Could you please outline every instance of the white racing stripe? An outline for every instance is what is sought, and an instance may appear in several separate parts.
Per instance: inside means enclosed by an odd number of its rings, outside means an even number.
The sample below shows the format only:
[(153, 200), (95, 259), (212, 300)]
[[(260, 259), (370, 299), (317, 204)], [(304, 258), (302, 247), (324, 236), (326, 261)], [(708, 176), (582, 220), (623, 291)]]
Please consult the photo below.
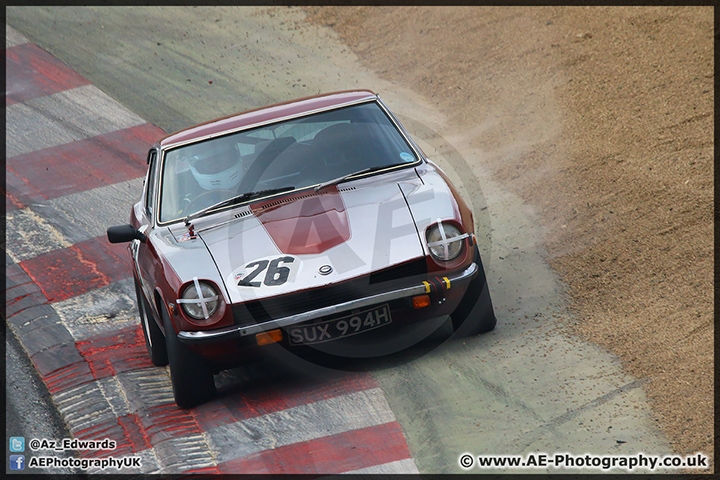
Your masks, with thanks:
[(8, 106), (6, 110), (6, 154), (8, 158), (128, 128), (146, 123), (143, 119), (128, 110), (93, 85), (88, 85)]
[(381, 390), (377, 388), (353, 393), (268, 414), (213, 428), (206, 432), (219, 456), (218, 463), (227, 461), (287, 445), (304, 442), (353, 430), (375, 426), (395, 421), (395, 418)]

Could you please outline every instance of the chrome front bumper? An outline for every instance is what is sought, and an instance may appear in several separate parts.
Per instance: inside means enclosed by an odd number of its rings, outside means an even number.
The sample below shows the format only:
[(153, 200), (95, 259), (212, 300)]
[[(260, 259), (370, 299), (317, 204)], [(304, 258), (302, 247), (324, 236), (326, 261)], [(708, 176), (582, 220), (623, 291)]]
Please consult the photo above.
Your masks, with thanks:
[[(202, 331), (179, 331), (178, 338), (181, 342), (189, 344), (201, 344), (227, 340), (237, 337), (243, 337), (296, 324), (331, 315), (338, 314), (348, 311), (400, 299), (429, 293), (429, 287), (426, 281), (417, 285), (357, 299), (309, 311), (299, 314), (247, 326), (232, 326), (214, 330)], [(449, 289), (455, 282), (463, 283), (471, 280), (477, 275), (479, 268), (478, 264), (472, 263), (463, 271), (447, 278), (442, 277), (447, 283)]]

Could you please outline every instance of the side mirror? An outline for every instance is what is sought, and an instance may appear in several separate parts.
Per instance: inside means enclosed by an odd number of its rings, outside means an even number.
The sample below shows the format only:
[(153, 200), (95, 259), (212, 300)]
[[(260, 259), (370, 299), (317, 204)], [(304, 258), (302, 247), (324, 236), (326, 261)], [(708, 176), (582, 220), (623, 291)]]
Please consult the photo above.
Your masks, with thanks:
[(136, 239), (145, 242), (147, 238), (144, 234), (135, 229), (131, 224), (125, 224), (127, 225), (114, 226), (107, 228), (107, 238), (110, 243), (125, 243)]

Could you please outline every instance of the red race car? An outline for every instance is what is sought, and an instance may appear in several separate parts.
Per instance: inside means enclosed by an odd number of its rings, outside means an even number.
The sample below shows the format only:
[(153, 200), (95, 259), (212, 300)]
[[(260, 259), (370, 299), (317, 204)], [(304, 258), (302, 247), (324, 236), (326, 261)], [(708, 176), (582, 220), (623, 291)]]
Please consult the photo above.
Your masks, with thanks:
[(140, 201), (132, 207), (130, 224), (107, 229), (110, 243), (129, 242), (140, 317), (151, 361), (158, 366), (169, 364), (175, 399), (180, 407), (192, 407), (216, 394), (213, 374), (272, 344), (291, 351), (312, 348), (340, 355), (351, 345), (391, 340), (398, 330), (450, 315), (454, 329), (468, 335), (493, 330), (496, 320), (474, 234), (472, 213), (441, 170), (431, 163), (377, 95), (369, 91), (346, 91), (297, 100), (212, 121), (165, 137), (152, 147), (148, 156), (148, 171)]

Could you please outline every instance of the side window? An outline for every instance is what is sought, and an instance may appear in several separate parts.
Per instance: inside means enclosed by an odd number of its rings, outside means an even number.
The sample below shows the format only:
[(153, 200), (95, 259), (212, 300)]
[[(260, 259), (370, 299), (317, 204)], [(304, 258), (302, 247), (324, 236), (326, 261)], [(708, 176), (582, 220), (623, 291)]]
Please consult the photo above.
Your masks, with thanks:
[(152, 213), (152, 201), (154, 196), (155, 184), (154, 186), (155, 180), (156, 163), (157, 151), (153, 148), (149, 153), (148, 158), (148, 162), (149, 166), (146, 181), (146, 185), (145, 208), (146, 214), (150, 217)]

